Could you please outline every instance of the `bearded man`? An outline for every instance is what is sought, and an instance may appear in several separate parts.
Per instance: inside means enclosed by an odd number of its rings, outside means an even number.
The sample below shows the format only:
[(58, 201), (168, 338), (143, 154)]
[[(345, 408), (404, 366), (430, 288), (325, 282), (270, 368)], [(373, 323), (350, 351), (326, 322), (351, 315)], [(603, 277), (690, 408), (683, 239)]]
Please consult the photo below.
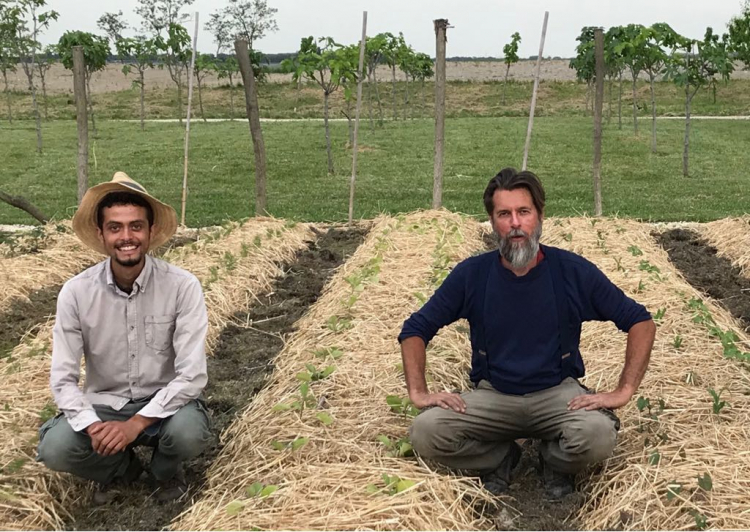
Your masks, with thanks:
[[(205, 348), (208, 319), (201, 286), (195, 275), (146, 254), (169, 240), (177, 226), (175, 210), (147, 193), (144, 187), (119, 171), (111, 181), (88, 189), (73, 219), (73, 229), (83, 243), (109, 257), (66, 282), (59, 293), (53, 339), (50, 385), (60, 414), (41, 426), (37, 459), (53, 470), (67, 472), (99, 483), (92, 502), (103, 505), (115, 499), (121, 487), (138, 479), (144, 470), (133, 448), (142, 445), (154, 448), (148, 470), (156, 485), (156, 499), (164, 503), (182, 496), (187, 489), (182, 462), (198, 455), (210, 441), (208, 412), (200, 396), (208, 381)], [(83, 390), (78, 387), (82, 355), (86, 364), (86, 378)]]
[[(493, 229), (499, 240), (499, 249), (459, 263), (425, 305), (405, 322), (399, 338), (409, 396), (414, 405), (423, 410), (415, 419), (411, 428), (412, 445), (419, 455), (458, 470), (477, 470), (486, 490), (498, 495), (508, 490), (512, 472), (523, 454), (515, 439), (540, 439), (540, 468), (547, 498), (557, 500), (574, 491), (575, 474), (590, 465), (608, 458), (615, 446), (619, 422), (613, 410), (626, 405), (637, 389), (648, 366), (656, 326), (645, 308), (625, 295), (591, 262), (571, 252), (539, 244), (544, 216), (545, 192), (536, 174), (507, 167), (491, 179), (484, 193), (484, 203)], [(462, 318), (469, 320), (472, 352), (470, 379), (475, 389), (464, 393), (428, 392), (425, 376), (426, 346), (440, 328)], [(582, 322), (591, 320), (612, 321), (628, 335), (624, 367), (615, 390), (594, 394), (578, 382), (585, 372), (579, 346)]]

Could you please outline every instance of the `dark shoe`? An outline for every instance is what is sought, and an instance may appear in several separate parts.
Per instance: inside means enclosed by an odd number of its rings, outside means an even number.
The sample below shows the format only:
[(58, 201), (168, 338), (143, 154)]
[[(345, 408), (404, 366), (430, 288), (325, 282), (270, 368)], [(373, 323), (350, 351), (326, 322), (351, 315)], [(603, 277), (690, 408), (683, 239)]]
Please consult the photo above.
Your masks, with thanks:
[(143, 471), (143, 467), (140, 461), (132, 450), (128, 451), (131, 457), (128, 467), (125, 472), (121, 477), (117, 477), (107, 484), (98, 484), (92, 498), (92, 504), (96, 506), (106, 505), (114, 501), (120, 494), (123, 488), (135, 482), (141, 475)]
[(158, 502), (163, 503), (170, 502), (178, 499), (187, 492), (187, 484), (185, 478), (184, 471), (181, 467), (172, 479), (165, 481), (157, 481), (157, 485), (156, 498)]
[(511, 443), (509, 451), (497, 469), (480, 477), (484, 488), (494, 495), (500, 495), (508, 490), (511, 480), (511, 475), (513, 470), (518, 464), (521, 457), (522, 451), (519, 445), (515, 441)]
[(547, 498), (554, 501), (560, 500), (575, 491), (575, 475), (558, 472), (551, 468), (544, 460), (540, 452), (539, 460), (544, 487)]

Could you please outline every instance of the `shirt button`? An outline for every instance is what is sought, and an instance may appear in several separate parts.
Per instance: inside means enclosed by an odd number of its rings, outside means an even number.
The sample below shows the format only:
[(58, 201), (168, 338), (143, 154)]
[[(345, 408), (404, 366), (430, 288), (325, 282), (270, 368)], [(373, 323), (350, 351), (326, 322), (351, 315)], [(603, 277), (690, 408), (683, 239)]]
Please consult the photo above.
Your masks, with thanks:
[(135, 387), (136, 385), (136, 383), (135, 382), (131, 382), (131, 387)]
[(135, 328), (132, 324), (130, 327), (131, 332), (134, 328)]
[(133, 353), (131, 354), (131, 358), (135, 358), (136, 355)]

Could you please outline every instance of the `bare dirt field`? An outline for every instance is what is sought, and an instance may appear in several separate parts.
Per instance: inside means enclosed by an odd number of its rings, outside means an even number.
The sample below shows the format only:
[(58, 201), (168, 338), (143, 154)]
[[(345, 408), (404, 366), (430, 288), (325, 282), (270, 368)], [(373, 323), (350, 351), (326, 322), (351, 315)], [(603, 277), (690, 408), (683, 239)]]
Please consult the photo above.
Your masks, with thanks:
[[(505, 65), (498, 61), (449, 61), (446, 66), (446, 77), (448, 81), (495, 81), (504, 79)], [(91, 85), (92, 93), (103, 93), (129, 89), (136, 78), (133, 74), (126, 76), (122, 74), (122, 65), (118, 63), (110, 63), (103, 72), (95, 73)], [(575, 71), (569, 68), (567, 58), (542, 61), (540, 75), (542, 80), (559, 81), (575, 81)], [(51, 93), (72, 93), (73, 84), (71, 71), (67, 70), (60, 64), (55, 64), (47, 74), (47, 90)], [(147, 71), (144, 78), (148, 88), (171, 88), (173, 84), (167, 69), (154, 68)], [(533, 80), (535, 62), (530, 60), (522, 60), (510, 69), (509, 80), (526, 81)], [(15, 90), (26, 90), (28, 82), (20, 66), (15, 73), (11, 73), (9, 77), (10, 87)], [(291, 74), (269, 74), (269, 81), (276, 83), (291, 82)], [(380, 66), (377, 71), (378, 80), (391, 80), (392, 74), (388, 66)], [(738, 65), (732, 79), (750, 79), (750, 71), (744, 70)], [(204, 82), (207, 87), (218, 86), (219, 80), (214, 76), (209, 74)], [(397, 70), (396, 79), (403, 80), (403, 74)]]

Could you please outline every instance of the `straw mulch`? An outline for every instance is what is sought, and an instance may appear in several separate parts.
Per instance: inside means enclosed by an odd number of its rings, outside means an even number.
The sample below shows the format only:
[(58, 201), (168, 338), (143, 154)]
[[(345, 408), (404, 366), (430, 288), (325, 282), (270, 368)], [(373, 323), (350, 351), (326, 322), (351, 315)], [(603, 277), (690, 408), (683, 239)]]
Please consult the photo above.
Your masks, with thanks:
[[(397, 336), (404, 319), (421, 305), (420, 300), (429, 296), (449, 266), (483, 247), (477, 222), (443, 211), (429, 211), (397, 218), (379, 217), (366, 240), (328, 284), (323, 294), (297, 324), (298, 330), (276, 359), (276, 371), (249, 407), (221, 437), (226, 446), (212, 466), (202, 497), (172, 524), (174, 529), (263, 529), (308, 530), (316, 529), (439, 530), (486, 529), (492, 527), (492, 521), (474, 510), (491, 501), (475, 479), (436, 473), (414, 458), (392, 458), (377, 436), (383, 435), (395, 440), (407, 435), (410, 418), (391, 411), (385, 400), (388, 395), (406, 396)], [(428, 354), (428, 372), (433, 390), (448, 390), (465, 387), (469, 340), (464, 332), (454, 326), (441, 333)], [(330, 365), (336, 368), (329, 376), (309, 383), (311, 396), (304, 410), (278, 410), (301, 400), (301, 379)], [(399, 493), (389, 494), (382, 474), (416, 483)], [(246, 492), (255, 483), (279, 488), (268, 496)], [(343, 353), (337, 360), (325, 351), (336, 348)]]
[(83, 245), (77, 238), (70, 227), (70, 222), (66, 221), (48, 225), (45, 229), (46, 245), (39, 253), (31, 253), (0, 259), (0, 313), (8, 309), (15, 298), (25, 298), (33, 291), (44, 287), (62, 283), (70, 277), (97, 261), (102, 256)]
[[(49, 373), (51, 357), (51, 331), (55, 320), (34, 329), (13, 351), (11, 357), (0, 362), (4, 408), (0, 412), (0, 465), (4, 473), (0, 480), (0, 529), (17, 529), (62, 528), (66, 509), (71, 507), (76, 499), (87, 495), (82, 483), (69, 476), (52, 473), (34, 460), (40, 416), (53, 414), (55, 410), (49, 388)], [(287, 224), (282, 220), (263, 218), (241, 224), (232, 224), (194, 244), (171, 250), (165, 257), (169, 262), (193, 272), (203, 284), (209, 313), (209, 346), (213, 345), (221, 330), (235, 313), (251, 303), (258, 293), (267, 291), (273, 278), (284, 273), (280, 263), (289, 262), (313, 235), (308, 224)]]
[(717, 249), (718, 255), (726, 258), (731, 261), (733, 265), (739, 268), (744, 276), (750, 276), (750, 215), (738, 218), (727, 218), (704, 224), (700, 224), (697, 229), (699, 233), (709, 244)]
[[(649, 236), (650, 227), (633, 221), (578, 219), (546, 220), (545, 233), (549, 243), (580, 253), (595, 263), (629, 295), (645, 305), (654, 314), (663, 308), (649, 370), (635, 398), (619, 412), (623, 425), (614, 456), (587, 481), (591, 495), (577, 516), (583, 529), (695, 529), (698, 524), (719, 529), (750, 529), (750, 395), (750, 374), (738, 362), (724, 358), (721, 340), (711, 335), (706, 325), (694, 321), (697, 312), (688, 308), (688, 300), (702, 297), (668, 261), (667, 253)], [(590, 322), (584, 325), (581, 346), (588, 372), (586, 385), (602, 390), (615, 388), (622, 366), (627, 337), (609, 323)], [(724, 330), (733, 329), (740, 339), (737, 344), (743, 351), (750, 348), (741, 326), (724, 310), (712, 301), (703, 301), (716, 324)], [(721, 399), (729, 403), (717, 416), (713, 412), (709, 388), (721, 393)], [(648, 408), (639, 413), (636, 399), (640, 396), (649, 399), (655, 419), (648, 418)], [(697, 479), (707, 473), (713, 484), (711, 491), (699, 487)], [(665, 409), (660, 413), (659, 400), (665, 401)], [(674, 484), (672, 495), (668, 495), (668, 484)]]

